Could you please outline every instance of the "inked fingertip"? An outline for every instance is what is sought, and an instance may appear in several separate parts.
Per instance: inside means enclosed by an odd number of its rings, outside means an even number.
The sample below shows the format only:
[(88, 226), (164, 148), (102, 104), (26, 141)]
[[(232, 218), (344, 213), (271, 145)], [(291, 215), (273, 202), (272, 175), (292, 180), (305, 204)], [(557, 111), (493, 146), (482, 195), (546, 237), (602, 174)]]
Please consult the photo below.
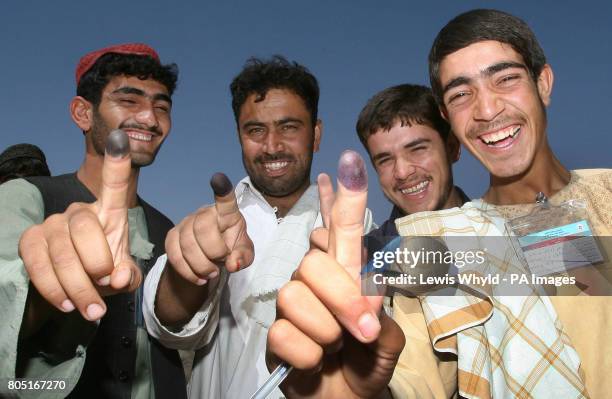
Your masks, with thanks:
[(229, 194), (232, 190), (233, 186), (229, 178), (225, 174), (218, 172), (211, 177), (210, 182), (211, 187), (213, 191), (216, 196), (225, 196)]
[(367, 189), (367, 173), (365, 163), (362, 157), (357, 152), (350, 150), (345, 150), (341, 155), (338, 164), (338, 181), (346, 188), (352, 191), (363, 191)]
[(119, 129), (114, 129), (108, 136), (106, 142), (106, 153), (112, 157), (121, 158), (129, 154), (130, 148), (129, 143), (129, 139), (127, 135), (123, 130)]

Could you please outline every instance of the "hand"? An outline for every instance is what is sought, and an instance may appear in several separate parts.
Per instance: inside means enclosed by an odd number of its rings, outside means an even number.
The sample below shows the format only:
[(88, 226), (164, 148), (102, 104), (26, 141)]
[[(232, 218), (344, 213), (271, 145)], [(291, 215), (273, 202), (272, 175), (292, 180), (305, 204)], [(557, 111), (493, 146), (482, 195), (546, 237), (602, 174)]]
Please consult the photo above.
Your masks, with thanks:
[[(367, 199), (367, 179), (364, 161), (357, 153), (346, 151), (341, 156), (338, 171), (338, 192), (329, 213), (328, 251), (312, 250), (304, 258), (291, 281), (280, 290), (277, 302), (277, 319), (269, 330), (267, 351), (268, 367), (272, 371), (282, 359), (296, 368), (281, 386), (287, 397), (315, 397), (326, 398), (375, 397), (385, 392), (406, 339), (399, 326), (382, 311), (382, 297), (365, 297), (361, 295), (360, 284), (361, 254), (364, 216)], [(328, 195), (331, 187), (329, 180), (319, 178), (322, 199)]]
[(198, 285), (203, 285), (219, 275), (219, 267), (224, 266), (229, 272), (234, 272), (251, 264), (254, 258), (254, 249), (253, 244), (247, 233), (245, 220), (238, 207), (232, 184), (224, 174), (218, 173), (211, 178), (211, 185), (215, 194), (215, 205), (202, 208), (187, 217), (178, 225), (170, 231), (166, 239), (166, 249), (169, 261), (176, 272), (184, 279)]
[(32, 283), (42, 298), (56, 308), (64, 312), (70, 312), (76, 308), (86, 320), (93, 321), (100, 319), (107, 311), (102, 296), (135, 290), (142, 282), (142, 273), (130, 255), (128, 233), (128, 189), (131, 171), (131, 158), (129, 152), (129, 139), (123, 131), (115, 130), (108, 136), (102, 172), (102, 184), (98, 200), (92, 204), (72, 203), (64, 213), (50, 216), (42, 224), (33, 226), (24, 232), (19, 242), (19, 253)]

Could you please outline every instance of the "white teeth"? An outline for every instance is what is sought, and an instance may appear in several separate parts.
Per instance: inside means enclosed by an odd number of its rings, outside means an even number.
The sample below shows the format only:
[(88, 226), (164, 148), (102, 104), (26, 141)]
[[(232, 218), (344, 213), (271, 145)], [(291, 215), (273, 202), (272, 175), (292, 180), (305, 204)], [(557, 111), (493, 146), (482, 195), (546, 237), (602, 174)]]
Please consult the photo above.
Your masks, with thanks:
[(487, 144), (489, 144), (497, 142), (507, 138), (508, 137), (513, 137), (517, 134), (520, 129), (520, 125), (515, 127), (509, 127), (500, 131), (480, 136), (480, 140), (481, 139)]
[(264, 163), (264, 165), (267, 170), (274, 171), (281, 169), (287, 166), (289, 162), (285, 161), (281, 161), (283, 162), (278, 162)]
[(152, 139), (152, 135), (150, 134), (146, 134), (134, 132), (132, 132), (131, 131), (127, 133), (129, 137), (136, 140), (150, 142)]
[(414, 186), (403, 189), (400, 191), (404, 194), (413, 194), (418, 192), (422, 192), (428, 186), (429, 182), (430, 181), (424, 181)]

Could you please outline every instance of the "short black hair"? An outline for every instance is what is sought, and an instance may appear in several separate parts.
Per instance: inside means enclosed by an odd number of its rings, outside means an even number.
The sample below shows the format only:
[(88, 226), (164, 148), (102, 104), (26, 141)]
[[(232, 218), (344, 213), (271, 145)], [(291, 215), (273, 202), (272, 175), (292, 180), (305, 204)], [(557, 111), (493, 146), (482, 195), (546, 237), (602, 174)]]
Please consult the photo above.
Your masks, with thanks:
[(442, 92), (439, 71), (442, 60), (447, 56), (474, 43), (490, 40), (508, 44), (522, 57), (533, 80), (537, 80), (546, 62), (544, 53), (533, 32), (523, 20), (506, 12), (490, 9), (477, 9), (460, 14), (449, 22), (438, 34), (429, 53), (429, 73), (431, 86), (435, 97), (439, 104), (443, 105)]
[(230, 86), (232, 98), (232, 107), (236, 122), (238, 124), (241, 107), (250, 95), (257, 94), (256, 102), (263, 101), (269, 89), (287, 89), (293, 92), (303, 100), (311, 116), (313, 127), (317, 120), (319, 93), (319, 88), (317, 80), (306, 67), (295, 62), (289, 62), (284, 56), (275, 55), (267, 61), (255, 57), (248, 59), (242, 70), (233, 80)]
[(360, 140), (368, 152), (367, 139), (373, 134), (380, 130), (389, 131), (398, 121), (403, 126), (412, 126), (412, 124), (419, 124), (429, 126), (438, 132), (445, 142), (450, 132), (450, 127), (447, 121), (443, 119), (430, 89), (424, 86), (409, 84), (402, 84), (382, 90), (369, 99), (364, 108), (360, 112), (356, 126), (357, 133)]
[(77, 87), (77, 95), (82, 97), (91, 102), (94, 106), (98, 106), (101, 100), (101, 96), (104, 89), (112, 77), (121, 75), (138, 77), (140, 79), (144, 80), (149, 78), (157, 81), (165, 86), (171, 96), (175, 90), (178, 78), (178, 69), (177, 65), (173, 63), (166, 65), (162, 65), (150, 56), (146, 55), (108, 53), (99, 58), (89, 70), (81, 77)]

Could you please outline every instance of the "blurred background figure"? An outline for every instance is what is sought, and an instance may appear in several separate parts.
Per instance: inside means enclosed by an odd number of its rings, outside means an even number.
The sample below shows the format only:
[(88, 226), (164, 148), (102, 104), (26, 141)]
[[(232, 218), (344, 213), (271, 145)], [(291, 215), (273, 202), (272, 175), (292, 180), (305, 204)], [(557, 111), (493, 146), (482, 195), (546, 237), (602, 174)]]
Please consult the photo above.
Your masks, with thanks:
[(31, 176), (51, 176), (44, 153), (40, 148), (33, 144), (21, 143), (6, 148), (0, 155), (0, 184), (13, 179)]

